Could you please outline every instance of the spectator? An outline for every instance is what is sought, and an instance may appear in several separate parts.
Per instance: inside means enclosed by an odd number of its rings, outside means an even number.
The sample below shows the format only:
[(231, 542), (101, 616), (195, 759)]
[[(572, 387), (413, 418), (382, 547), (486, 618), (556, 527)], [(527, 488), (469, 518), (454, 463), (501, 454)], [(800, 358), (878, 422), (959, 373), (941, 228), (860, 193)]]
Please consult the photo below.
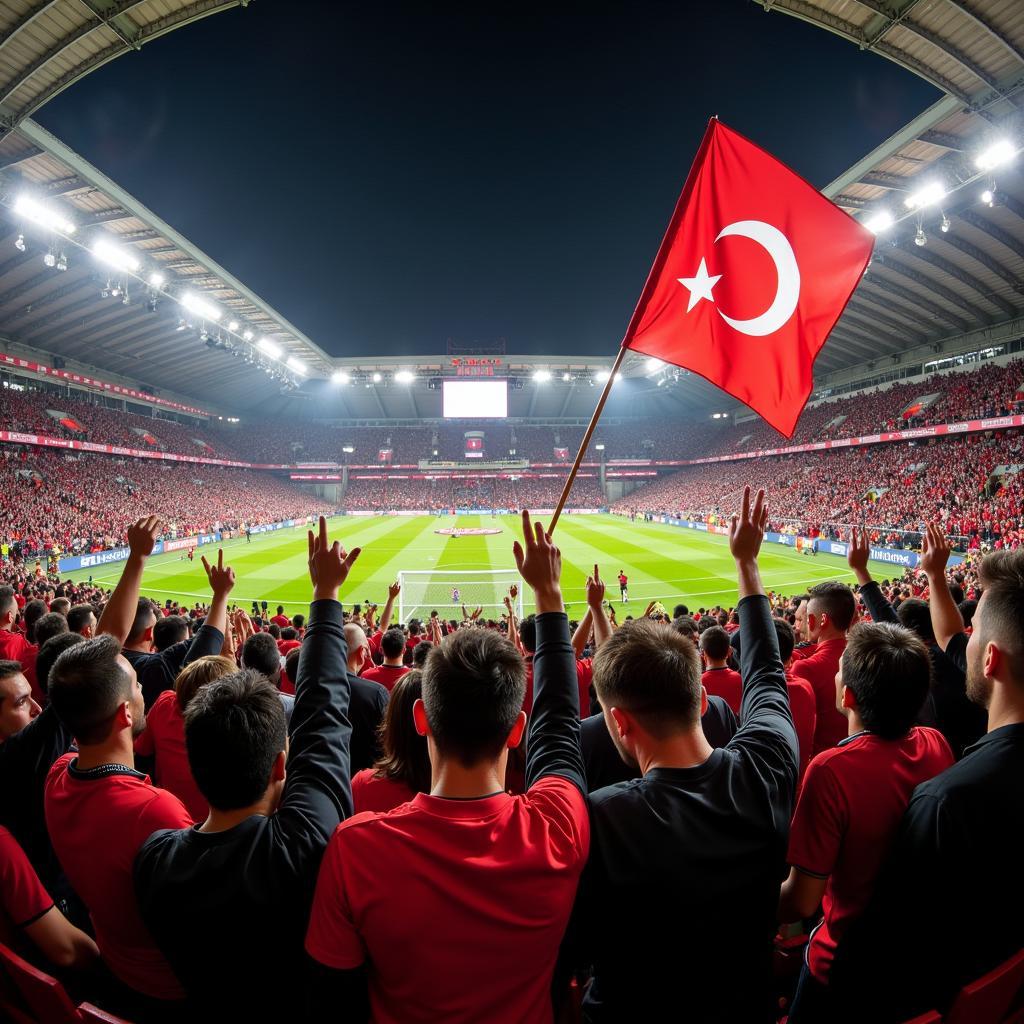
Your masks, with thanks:
[(363, 678), (380, 683), (390, 692), (399, 679), (410, 670), (403, 665), (403, 660), (406, 650), (406, 637), (400, 628), (390, 628), (385, 632), (381, 642), (381, 651), (385, 660), (382, 665), (363, 669)]
[(40, 714), (41, 707), (32, 697), (32, 689), (23, 673), (19, 662), (0, 660), (0, 743), (19, 732)]
[(742, 679), (739, 673), (729, 667), (728, 661), (731, 650), (729, 633), (721, 626), (713, 626), (700, 634), (700, 648), (705, 668), (701, 678), (702, 684), (708, 695), (716, 695), (724, 698), (735, 714), (739, 715), (742, 697)]
[(265, 677), (279, 693), (279, 697), (286, 715), (286, 726), (290, 724), (295, 702), (294, 696), (286, 694), (281, 690), (282, 657), (270, 633), (256, 633), (246, 639), (243, 646), (241, 661), (242, 667), (255, 671)]
[(31, 643), (21, 634), (13, 630), (14, 624), (18, 611), (13, 588), (5, 585), (0, 587), (0, 660), (19, 662), (23, 672), (32, 689), (33, 697), (39, 705), (45, 704), (45, 696), (37, 683), (35, 672), (35, 662), (38, 649), (36, 645)]
[(347, 651), (347, 668), (350, 691), (350, 704), (349, 713), (352, 726), (351, 751), (351, 766), (353, 774), (373, 766), (382, 756), (379, 737), (382, 723), (389, 696), (387, 689), (379, 683), (361, 677), (360, 673), (367, 665), (372, 664), (368, 640), (362, 628), (353, 623), (347, 623), (344, 628)]
[(88, 639), (94, 636), (97, 624), (97, 618), (93, 606), (86, 604), (72, 606), (69, 610), (67, 616), (67, 627), (70, 632), (77, 633)]
[(49, 612), (37, 620), (34, 631), (36, 642), (40, 648), (51, 638), (71, 631), (67, 619), (61, 614), (54, 612)]
[(187, 619), (180, 615), (156, 616), (152, 634), (153, 651), (163, 652), (188, 640), (189, 628)]

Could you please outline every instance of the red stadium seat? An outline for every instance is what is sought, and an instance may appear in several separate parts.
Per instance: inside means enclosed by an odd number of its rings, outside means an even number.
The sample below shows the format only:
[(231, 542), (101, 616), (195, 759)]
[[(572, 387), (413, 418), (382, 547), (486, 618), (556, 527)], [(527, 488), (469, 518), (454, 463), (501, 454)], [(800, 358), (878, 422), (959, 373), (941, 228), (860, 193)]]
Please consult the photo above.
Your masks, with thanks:
[(1024, 949), (999, 966), (976, 981), (964, 986), (944, 1019), (945, 1024), (1003, 1024), (1011, 1019), (1020, 1019), (1019, 1011), (1010, 1019), (1010, 1012), (1024, 985)]
[(81, 1019), (75, 1006), (58, 980), (33, 966), (4, 945), (0, 944), (0, 963), (7, 975), (17, 988), (35, 1019), (46, 1024), (80, 1024)]
[(90, 1003), (84, 1002), (78, 1007), (78, 1011), (81, 1021), (85, 1024), (129, 1024), (124, 1019), (108, 1013)]

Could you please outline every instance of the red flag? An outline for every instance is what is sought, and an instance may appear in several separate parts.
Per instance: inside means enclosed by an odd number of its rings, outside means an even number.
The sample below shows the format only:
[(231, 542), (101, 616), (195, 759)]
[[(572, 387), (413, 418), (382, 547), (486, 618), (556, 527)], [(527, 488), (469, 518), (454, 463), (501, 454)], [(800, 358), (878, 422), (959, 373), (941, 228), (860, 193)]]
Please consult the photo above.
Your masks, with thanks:
[(708, 127), (622, 345), (628, 348), (694, 371), (743, 402), (789, 438), (812, 389), (812, 364), (866, 269), (874, 243), (873, 234), (762, 149), (713, 118)]

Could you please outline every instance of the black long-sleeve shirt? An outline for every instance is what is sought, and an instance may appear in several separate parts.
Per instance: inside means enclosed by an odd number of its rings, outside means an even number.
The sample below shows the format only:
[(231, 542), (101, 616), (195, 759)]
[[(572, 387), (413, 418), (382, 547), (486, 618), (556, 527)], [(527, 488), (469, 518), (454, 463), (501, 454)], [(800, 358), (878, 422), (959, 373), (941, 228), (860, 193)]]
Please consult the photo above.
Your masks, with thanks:
[(313, 601), (299, 660), (285, 788), (279, 808), (272, 816), (253, 815), (228, 831), (204, 834), (197, 829), (157, 831), (142, 848), (135, 861), (135, 888), (143, 919), (185, 990), (190, 1004), (190, 1020), (288, 1020), (296, 1013), (295, 981), (302, 966), (302, 946), (320, 861), (334, 829), (352, 810), (349, 768), (351, 728), (348, 718), (349, 686), (343, 612), (337, 601)]
[(163, 691), (173, 689), (175, 679), (182, 668), (201, 657), (219, 654), (223, 648), (224, 636), (220, 630), (204, 622), (194, 637), (179, 642), (159, 652), (146, 653), (129, 650), (123, 652), (125, 657), (135, 670), (143, 693), (145, 706), (147, 711)]
[(580, 885), (567, 951), (571, 963), (594, 966), (594, 979), (583, 1008), (589, 1021), (656, 1020), (750, 1024), (775, 1020), (771, 988), (771, 961), (779, 885), (786, 872), (785, 853), (799, 764), (798, 743), (790, 712), (785, 677), (766, 596), (756, 594), (739, 602), (743, 691), (739, 729), (723, 748), (715, 749), (703, 764), (685, 768), (654, 768), (640, 778), (591, 793), (591, 854)]

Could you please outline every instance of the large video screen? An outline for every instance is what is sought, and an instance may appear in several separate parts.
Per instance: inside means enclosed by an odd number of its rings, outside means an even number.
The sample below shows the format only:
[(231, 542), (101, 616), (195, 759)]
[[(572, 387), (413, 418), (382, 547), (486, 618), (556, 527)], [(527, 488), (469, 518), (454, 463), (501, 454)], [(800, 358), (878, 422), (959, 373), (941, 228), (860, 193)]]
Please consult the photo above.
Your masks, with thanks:
[(506, 380), (460, 380), (443, 380), (443, 417), (448, 418), (506, 418), (508, 414), (508, 392)]

